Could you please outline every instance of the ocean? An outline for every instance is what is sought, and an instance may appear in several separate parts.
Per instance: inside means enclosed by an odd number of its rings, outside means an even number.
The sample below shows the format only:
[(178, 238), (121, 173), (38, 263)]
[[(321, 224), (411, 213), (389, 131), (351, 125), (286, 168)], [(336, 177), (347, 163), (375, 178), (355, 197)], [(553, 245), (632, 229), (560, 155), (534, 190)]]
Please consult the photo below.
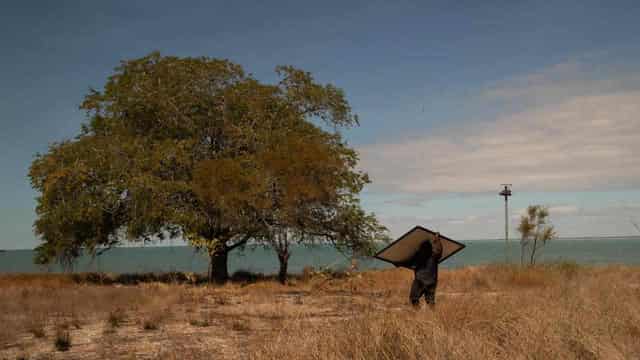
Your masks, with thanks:
[[(204, 255), (187, 246), (150, 246), (148, 247), (127, 247), (115, 248), (96, 258), (86, 256), (79, 259), (74, 267), (75, 272), (87, 272), (132, 273), (177, 271), (206, 273), (208, 260)], [(541, 250), (540, 262), (569, 261), (585, 264), (601, 265), (608, 264), (640, 264), (640, 237), (609, 238), (566, 238), (554, 240)], [(350, 259), (327, 246), (316, 245), (311, 247), (299, 246), (293, 247), (289, 265), (289, 273), (300, 273), (305, 266), (338, 270), (349, 267)], [(462, 242), (467, 248), (442, 263), (442, 267), (449, 268), (500, 262), (504, 262), (506, 257), (504, 240), (471, 240)], [(278, 263), (274, 250), (262, 247), (258, 247), (232, 252), (229, 259), (229, 269), (230, 273), (240, 270), (268, 274), (277, 273)], [(9, 250), (0, 253), (0, 273), (21, 273), (62, 272), (58, 265), (44, 266), (35, 265), (32, 260), (34, 254), (32, 250)], [(369, 257), (358, 261), (360, 270), (387, 268), (391, 265)], [(513, 262), (519, 262), (520, 256), (517, 240), (512, 240), (510, 257)]]

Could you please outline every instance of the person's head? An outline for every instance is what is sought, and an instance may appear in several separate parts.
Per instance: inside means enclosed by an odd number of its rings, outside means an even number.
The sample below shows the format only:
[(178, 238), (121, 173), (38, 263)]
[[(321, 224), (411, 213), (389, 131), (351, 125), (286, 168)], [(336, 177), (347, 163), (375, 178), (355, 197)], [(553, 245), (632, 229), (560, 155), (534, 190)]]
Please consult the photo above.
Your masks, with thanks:
[(419, 251), (424, 254), (431, 254), (432, 250), (432, 245), (430, 241), (425, 241), (420, 245), (420, 249)]

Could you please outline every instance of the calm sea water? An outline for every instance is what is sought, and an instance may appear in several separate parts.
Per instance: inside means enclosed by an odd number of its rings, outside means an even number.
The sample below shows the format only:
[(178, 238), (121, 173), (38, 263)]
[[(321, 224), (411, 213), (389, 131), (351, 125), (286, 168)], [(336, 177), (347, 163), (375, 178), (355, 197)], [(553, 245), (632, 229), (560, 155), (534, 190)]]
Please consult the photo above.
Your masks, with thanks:
[[(74, 270), (79, 272), (98, 271), (118, 273), (178, 271), (207, 272), (207, 258), (189, 247), (177, 246), (175, 247), (134, 247), (116, 248), (95, 259), (84, 257), (78, 260)], [(586, 264), (640, 264), (640, 237), (617, 238), (559, 239), (552, 242), (543, 249), (540, 259), (544, 261), (568, 260)], [(505, 261), (505, 250), (504, 241), (494, 240), (472, 240), (463, 242), (466, 248), (443, 263), (443, 267), (456, 267)], [(346, 268), (351, 261), (328, 246), (315, 246), (313, 247), (294, 247), (288, 268), (292, 274), (299, 272), (306, 266), (326, 267), (338, 270)], [(278, 264), (274, 250), (263, 248), (254, 248), (241, 252), (233, 251), (229, 261), (229, 269), (231, 273), (240, 270), (244, 270), (268, 274), (277, 272)], [(60, 272), (61, 268), (57, 266), (42, 267), (33, 264), (33, 250), (12, 250), (0, 253), (0, 273)], [(391, 266), (375, 259), (368, 259), (359, 262), (361, 269), (387, 268)], [(511, 257), (515, 261), (519, 260), (519, 250), (517, 241), (513, 241)]]

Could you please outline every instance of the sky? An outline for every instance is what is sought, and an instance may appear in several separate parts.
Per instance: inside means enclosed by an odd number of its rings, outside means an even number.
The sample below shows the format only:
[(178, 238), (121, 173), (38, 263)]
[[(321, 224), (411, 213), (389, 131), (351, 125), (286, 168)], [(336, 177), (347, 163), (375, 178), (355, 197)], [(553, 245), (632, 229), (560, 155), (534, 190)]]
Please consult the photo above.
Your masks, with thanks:
[(360, 152), (360, 168), (370, 174), (372, 181), (362, 195), (363, 205), (397, 236), (418, 223), (460, 240), (504, 237), (504, 202), (498, 195), (501, 183), (513, 183), (508, 219), (513, 237), (522, 210), (532, 203), (548, 206), (559, 237), (638, 235), (631, 221), (640, 222), (640, 96), (640, 5), (635, 1), (362, 1), (97, 1), (20, 1), (0, 4), (0, 249), (33, 248), (38, 242), (32, 231), (36, 193), (31, 188), (26, 175), (34, 154), (46, 151), (49, 143), (75, 137), (86, 117), (77, 107), (90, 87), (100, 89), (121, 60), (143, 56), (158, 49), (164, 55), (228, 58), (262, 81), (273, 82), (275, 65), (289, 64), (310, 71), (318, 81), (343, 88), (362, 125), (345, 132), (346, 140)]

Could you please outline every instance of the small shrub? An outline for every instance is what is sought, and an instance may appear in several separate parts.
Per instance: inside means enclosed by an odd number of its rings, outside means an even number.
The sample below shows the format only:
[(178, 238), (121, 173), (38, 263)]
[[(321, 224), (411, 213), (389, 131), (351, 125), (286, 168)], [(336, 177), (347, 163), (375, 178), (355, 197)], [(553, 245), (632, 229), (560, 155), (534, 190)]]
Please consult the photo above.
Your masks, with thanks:
[(32, 323), (28, 325), (28, 327), (27, 331), (37, 338), (42, 338), (46, 335), (44, 327), (42, 323), (36, 322), (32, 322)]
[(304, 281), (306, 281), (310, 280), (313, 276), (315, 272), (314, 268), (311, 266), (305, 266), (302, 271), (301, 279)]
[(156, 330), (160, 328), (161, 323), (164, 319), (164, 313), (163, 315), (160, 311), (149, 314), (143, 318), (142, 325), (143, 329), (146, 330)]
[(101, 272), (92, 272), (88, 273), (82, 273), (72, 274), (71, 278), (75, 283), (82, 284), (86, 283), (100, 285), (109, 285), (113, 284), (114, 280), (113, 281), (114, 275)]
[(45, 329), (47, 321), (47, 316), (43, 312), (39, 311), (24, 311), (29, 315), (25, 320), (25, 325), (27, 332), (32, 334), (35, 338), (41, 338), (45, 336)]
[(487, 278), (479, 275), (477, 274), (473, 274), (471, 281), (472, 285), (474, 288), (483, 289), (487, 289), (491, 286), (489, 286), (489, 282)]
[(217, 305), (225, 305), (229, 304), (229, 302), (227, 298), (223, 296), (216, 296), (214, 299), (214, 303)]
[(199, 275), (193, 272), (188, 272), (184, 274), (187, 282), (193, 285), (197, 284), (199, 281)]
[(159, 322), (154, 318), (148, 318), (143, 320), (143, 329), (146, 330), (157, 330), (159, 327)]
[(559, 271), (565, 278), (569, 280), (573, 279), (577, 276), (580, 269), (580, 265), (575, 262), (569, 261), (564, 261), (556, 264), (556, 267)]
[(581, 342), (575, 339), (567, 339), (566, 341), (570, 350), (575, 354), (577, 359), (592, 360), (597, 360), (598, 358), (594, 352), (589, 349)]
[(246, 331), (250, 330), (250, 328), (249, 324), (245, 321), (240, 320), (238, 319), (239, 320), (234, 320), (231, 324), (231, 328), (236, 331)]
[(70, 324), (73, 325), (74, 328), (79, 329), (82, 327), (82, 322), (80, 318), (77, 314), (76, 315), (75, 313), (71, 319)]
[(166, 320), (171, 316), (171, 308), (168, 306), (160, 306), (160, 304), (156, 304), (150, 306), (147, 310), (142, 312), (141, 323), (143, 330), (156, 330), (160, 328), (162, 323)]
[(190, 325), (194, 326), (195, 327), (207, 327), (211, 326), (209, 319), (204, 318), (206, 319), (192, 319), (189, 321)]
[(56, 335), (54, 340), (54, 344), (55, 348), (59, 351), (64, 352), (69, 350), (71, 346), (71, 341), (70, 332), (67, 330), (63, 328), (58, 328), (56, 331)]
[(239, 282), (252, 283), (257, 281), (260, 277), (259, 275), (246, 270), (239, 270), (235, 272), (234, 272), (232, 276), (231, 275), (231, 280), (235, 282)]
[(126, 315), (124, 310), (120, 308), (117, 308), (116, 310), (110, 311), (107, 320), (109, 324), (112, 328), (116, 328), (121, 326), (125, 319)]
[[(214, 313), (210, 312), (203, 312), (205, 313), (200, 313), (200, 314), (197, 318), (195, 317), (191, 317), (189, 322), (192, 326), (201, 327), (208, 327), (212, 325), (214, 321)], [(197, 313), (196, 315), (193, 316), (197, 316)]]

